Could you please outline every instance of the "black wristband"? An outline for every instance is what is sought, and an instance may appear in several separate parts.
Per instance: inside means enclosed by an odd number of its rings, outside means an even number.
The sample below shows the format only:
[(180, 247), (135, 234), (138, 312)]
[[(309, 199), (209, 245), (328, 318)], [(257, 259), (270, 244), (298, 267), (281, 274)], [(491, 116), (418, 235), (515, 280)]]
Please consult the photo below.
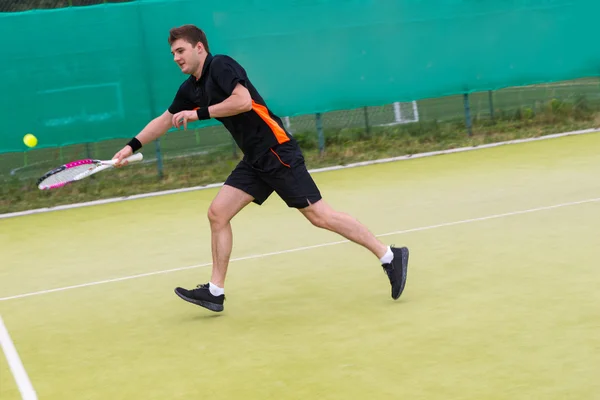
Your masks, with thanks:
[(142, 148), (142, 143), (135, 137), (131, 139), (127, 144), (128, 145), (132, 148), (132, 152), (134, 153), (138, 150)]
[(201, 107), (196, 110), (197, 114), (199, 120), (207, 120), (211, 118), (210, 115), (208, 107)]

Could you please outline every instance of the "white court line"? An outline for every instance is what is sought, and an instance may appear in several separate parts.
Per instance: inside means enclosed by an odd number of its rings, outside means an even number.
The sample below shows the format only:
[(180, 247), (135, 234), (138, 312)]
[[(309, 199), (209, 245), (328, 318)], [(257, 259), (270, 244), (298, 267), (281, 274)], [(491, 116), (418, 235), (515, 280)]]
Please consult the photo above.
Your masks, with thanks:
[[(495, 219), (554, 209), (582, 204), (600, 202), (600, 198), (592, 198), (592, 199), (570, 202), (499, 214), (444, 223), (385, 233), (376, 235), (378, 237), (397, 235), (428, 230), (439, 228)], [(0, 301), (5, 301), (22, 298), (79, 288), (140, 278), (150, 276), (175, 272), (202, 267), (211, 266), (212, 262), (201, 264), (140, 274), (117, 278), (98, 281), (75, 285), (27, 293), (0, 298)], [(267, 253), (258, 254), (235, 258), (231, 259), (230, 262), (234, 262), (260, 258), (308, 250), (341, 244), (350, 242), (347, 240), (344, 240), (290, 249)]]
[(0, 318), (0, 347), (2, 348), (8, 362), (9, 367), (15, 379), (18, 388), (21, 394), (23, 400), (37, 400), (37, 395), (31, 383), (13, 343), (1, 317)]
[[(405, 155), (395, 157), (358, 162), (309, 170), (311, 174), (378, 164), (442, 155), (478, 150), (513, 144), (519, 144), (576, 135), (580, 135), (600, 132), (600, 129), (593, 128), (588, 129), (545, 135), (538, 137), (512, 140), (479, 145), (452, 149)], [(16, 212), (0, 214), (0, 219), (16, 217), (49, 212), (111, 203), (165, 195), (182, 193), (192, 191), (216, 188), (223, 186), (223, 182), (206, 185), (139, 194), (128, 196), (77, 203)]]

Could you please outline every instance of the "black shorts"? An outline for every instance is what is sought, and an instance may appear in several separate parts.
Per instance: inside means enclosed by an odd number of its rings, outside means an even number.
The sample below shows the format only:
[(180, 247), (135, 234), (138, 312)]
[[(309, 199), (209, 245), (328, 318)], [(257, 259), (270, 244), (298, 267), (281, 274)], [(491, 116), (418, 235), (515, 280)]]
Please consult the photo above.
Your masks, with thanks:
[(254, 197), (254, 203), (261, 204), (275, 191), (285, 202), (290, 207), (301, 209), (320, 200), (322, 195), (307, 170), (302, 152), (295, 141), (290, 141), (271, 148), (253, 164), (245, 160), (240, 161), (224, 184), (237, 188)]

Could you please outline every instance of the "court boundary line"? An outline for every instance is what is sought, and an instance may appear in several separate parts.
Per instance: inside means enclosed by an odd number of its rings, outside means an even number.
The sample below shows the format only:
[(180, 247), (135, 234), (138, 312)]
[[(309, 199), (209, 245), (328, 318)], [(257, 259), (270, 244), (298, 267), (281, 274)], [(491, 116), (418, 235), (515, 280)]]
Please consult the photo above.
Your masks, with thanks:
[(4, 323), (0, 315), (0, 347), (3, 351), (8, 363), (9, 368), (14, 378), (21, 396), (23, 400), (37, 400), (37, 395), (33, 387), (12, 340)]
[[(536, 141), (553, 139), (562, 137), (600, 132), (600, 128), (591, 128), (587, 129), (546, 135), (533, 138), (518, 139), (474, 146), (463, 147), (459, 148), (413, 154), (401, 156), (366, 161), (314, 169), (309, 170), (310, 174), (372, 165), (442, 155), (485, 149), (506, 145), (532, 142)], [(223, 186), (224, 182), (216, 183), (198, 186), (168, 190), (145, 193), (135, 195), (118, 197), (93, 201), (48, 207), (9, 213), (0, 214), (0, 219), (31, 215), (36, 214), (76, 208), (107, 204), (111, 203), (180, 193), (215, 188)]]
[[(440, 228), (461, 225), (470, 223), (490, 220), (519, 215), (562, 208), (572, 206), (600, 202), (600, 197), (557, 204), (548, 206), (544, 206), (522, 210), (490, 215), (443, 223), (401, 230), (375, 235), (377, 237), (381, 237), (418, 232)], [(211, 266), (213, 262), (208, 262), (195, 265), (164, 270), (156, 271), (122, 277), (109, 279), (68, 286), (14, 295), (0, 298), (0, 302), (35, 296), (74, 289), (130, 280), (144, 277), (170, 273), (204, 267)], [(230, 263), (253, 259), (264, 258), (272, 256), (285, 254), (348, 243), (351, 241), (342, 239), (341, 241), (329, 242), (272, 252), (250, 255), (241, 257), (231, 258)]]

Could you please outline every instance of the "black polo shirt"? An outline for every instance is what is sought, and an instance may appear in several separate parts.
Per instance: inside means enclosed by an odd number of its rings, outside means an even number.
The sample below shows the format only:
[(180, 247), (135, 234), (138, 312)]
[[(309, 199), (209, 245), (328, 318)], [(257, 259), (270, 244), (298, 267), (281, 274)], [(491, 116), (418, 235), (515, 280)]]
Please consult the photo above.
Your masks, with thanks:
[(275, 115), (268, 109), (264, 100), (250, 81), (243, 67), (229, 56), (221, 55), (212, 56), (209, 52), (205, 61), (200, 78), (198, 80), (192, 75), (182, 83), (168, 111), (173, 114), (182, 111), (205, 107), (222, 102), (231, 95), (238, 82), (247, 88), (252, 98), (252, 110), (233, 116), (216, 119), (222, 123), (231, 134), (247, 160), (252, 163), (271, 148), (276, 145), (290, 141), (291, 135), (286, 131), (280, 118)]

